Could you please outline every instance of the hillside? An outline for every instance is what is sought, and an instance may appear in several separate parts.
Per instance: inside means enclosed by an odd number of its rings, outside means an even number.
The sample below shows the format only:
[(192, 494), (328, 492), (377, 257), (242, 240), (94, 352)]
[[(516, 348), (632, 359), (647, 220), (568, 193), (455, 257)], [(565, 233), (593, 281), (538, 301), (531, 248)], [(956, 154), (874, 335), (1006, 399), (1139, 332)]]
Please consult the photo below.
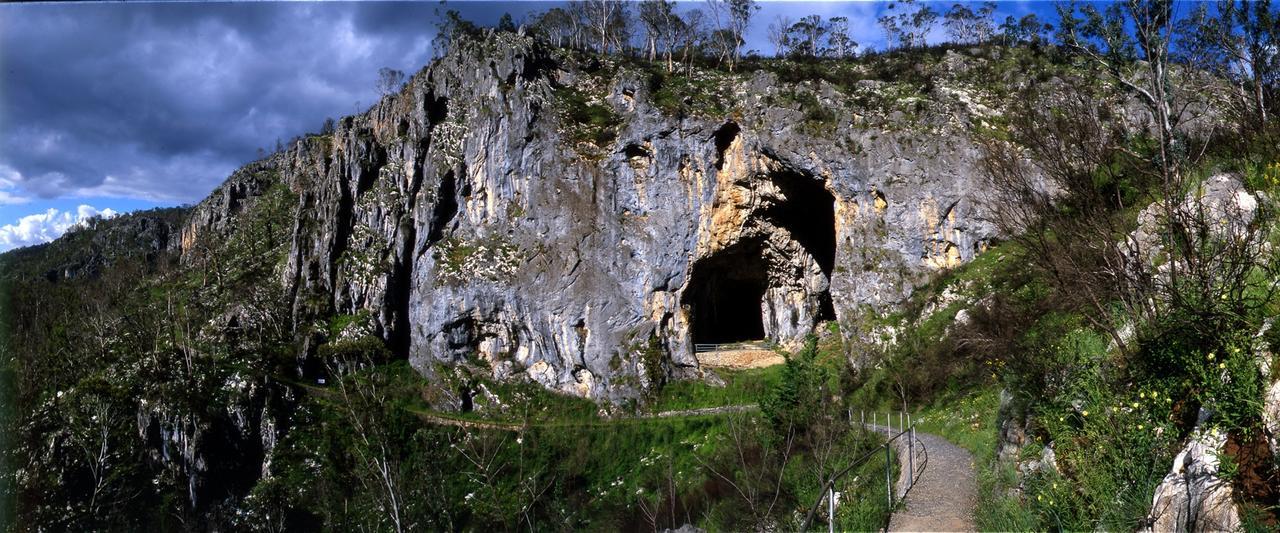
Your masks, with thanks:
[[(0, 255), (0, 353), (15, 378), (12, 461), (19, 514), (56, 529), (655, 529), (693, 524), (714, 529), (789, 529), (817, 497), (827, 477), (881, 442), (852, 423), (854, 408), (918, 411), (982, 460), (981, 528), (1107, 528), (1165, 527), (1152, 502), (1195, 501), (1200, 495), (1164, 478), (1174, 455), (1202, 464), (1223, 449), (1235, 460), (1205, 467), (1236, 490), (1225, 499), (1257, 525), (1276, 520), (1276, 396), (1271, 293), (1275, 154), (1218, 140), (1232, 135), (1231, 116), (1217, 91), (1184, 90), (1199, 120), (1161, 130), (1160, 117), (1107, 79), (1104, 69), (1050, 46), (949, 45), (837, 60), (753, 59), (732, 70), (689, 65), (683, 72), (650, 61), (553, 47), (521, 32), (487, 31), (465, 38), (368, 110), (243, 167), (198, 205), (91, 222), (54, 243)], [(729, 371), (701, 365), (698, 345), (757, 341), (786, 354), (785, 365)], [(1212, 146), (1175, 187), (1147, 175), (1171, 132)], [(879, 528), (890, 510), (866, 497), (839, 516), (843, 528)], [(851, 499), (885, 476), (883, 464), (850, 477)], [(980, 411), (958, 428), (944, 421), (975, 401)]]

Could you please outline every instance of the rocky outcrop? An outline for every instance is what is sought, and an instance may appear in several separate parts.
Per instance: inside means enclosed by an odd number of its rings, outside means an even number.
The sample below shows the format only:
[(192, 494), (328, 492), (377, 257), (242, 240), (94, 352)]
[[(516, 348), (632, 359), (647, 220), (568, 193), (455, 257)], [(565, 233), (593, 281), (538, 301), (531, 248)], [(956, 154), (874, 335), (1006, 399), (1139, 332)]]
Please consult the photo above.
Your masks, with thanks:
[[(462, 42), (368, 112), (341, 120), (332, 135), (311, 136), (239, 172), (196, 209), (181, 237), (184, 251), (223, 230), (227, 219), (273, 184), (282, 183), (298, 196), (293, 239), (282, 281), (293, 296), (295, 325), (304, 336), (317, 317), (335, 314), (368, 316), (373, 331), (427, 375), (464, 363), (487, 368), (498, 378), (528, 378), (560, 392), (601, 399), (628, 398), (657, 378), (699, 375), (693, 344), (762, 337), (793, 348), (822, 321), (837, 320), (850, 331), (866, 310), (896, 303), (933, 272), (971, 260), (996, 235), (982, 200), (969, 122), (992, 111), (953, 74), (971, 59), (954, 57), (943, 63), (933, 92), (901, 106), (913, 114), (864, 104), (824, 82), (787, 85), (766, 71), (716, 79), (729, 99), (728, 112), (674, 113), (661, 102), (648, 75), (605, 59), (581, 60), (510, 32)], [(816, 128), (800, 102), (810, 98), (831, 114)], [(583, 106), (602, 120), (574, 122)], [(662, 358), (644, 357), (648, 346), (659, 347)], [(858, 90), (890, 92), (874, 83)]]
[(1231, 483), (1221, 477), (1220, 460), (1227, 438), (1221, 431), (1210, 429), (1198, 429), (1175, 459), (1170, 472), (1156, 489), (1147, 523), (1143, 531), (1166, 532), (1209, 531), (1234, 531), (1239, 529), (1241, 524), (1239, 513), (1233, 500)]

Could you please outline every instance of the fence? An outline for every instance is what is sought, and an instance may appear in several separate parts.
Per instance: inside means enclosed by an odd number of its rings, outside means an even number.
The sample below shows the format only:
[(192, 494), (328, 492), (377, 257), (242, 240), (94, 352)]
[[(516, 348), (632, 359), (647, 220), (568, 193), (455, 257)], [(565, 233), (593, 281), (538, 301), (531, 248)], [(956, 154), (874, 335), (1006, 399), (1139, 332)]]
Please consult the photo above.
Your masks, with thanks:
[(695, 353), (706, 353), (722, 351), (743, 350), (765, 350), (770, 349), (770, 344), (765, 341), (746, 341), (744, 342), (718, 344), (695, 344), (694, 349)]
[[(859, 414), (859, 424), (864, 429), (886, 433), (887, 440), (833, 475), (824, 483), (822, 493), (807, 514), (800, 531), (807, 531), (824, 500), (828, 502), (828, 530), (834, 532), (836, 498), (834, 489), (837, 482), (846, 475), (879, 455), (883, 448), (885, 463), (885, 486), (888, 509), (892, 512), (895, 502), (906, 495), (914, 485), (927, 462), (927, 452), (922, 443), (916, 436), (916, 429), (909, 413), (897, 412), (898, 428), (895, 435), (893, 424), (893, 413), (883, 413), (871, 412), (871, 420), (867, 421), (867, 413), (862, 410)], [(899, 479), (901, 490), (895, 498), (892, 475), (892, 455), (890, 447), (895, 445), (901, 448), (905, 446), (907, 459), (906, 480)], [(849, 414), (852, 423), (852, 410)], [(883, 419), (884, 425), (879, 425)]]

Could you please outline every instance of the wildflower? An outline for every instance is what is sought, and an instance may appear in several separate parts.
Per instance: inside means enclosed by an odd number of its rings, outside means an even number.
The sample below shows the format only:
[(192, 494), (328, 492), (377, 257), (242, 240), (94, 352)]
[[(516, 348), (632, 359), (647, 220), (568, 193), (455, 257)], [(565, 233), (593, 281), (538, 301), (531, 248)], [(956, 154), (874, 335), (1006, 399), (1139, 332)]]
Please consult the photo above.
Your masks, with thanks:
[(1042, 501), (1043, 499), (1041, 495), (1037, 495), (1037, 501)]
[(1132, 405), (1133, 408), (1136, 409), (1140, 406), (1139, 405), (1137, 402), (1133, 402)]
[(1088, 410), (1083, 410), (1081, 414), (1083, 415), (1081, 416), (1087, 417), (1089, 414)]
[(1220, 368), (1218, 369), (1225, 369), (1225, 363), (1219, 363), (1218, 367)]
[(1061, 417), (1060, 415), (1059, 420), (1061, 422), (1065, 420), (1065, 417)]
[(1158, 397), (1158, 392), (1153, 391), (1151, 395), (1152, 398), (1154, 399)]
[(1145, 399), (1145, 392), (1140, 392), (1140, 399)]
[(1217, 355), (1213, 352), (1211, 352), (1207, 355), (1207, 359), (1210, 361), (1211, 361), (1215, 360), (1216, 356)]
[(1139, 424), (1137, 427), (1138, 430), (1140, 431), (1144, 430), (1144, 426), (1143, 424)]

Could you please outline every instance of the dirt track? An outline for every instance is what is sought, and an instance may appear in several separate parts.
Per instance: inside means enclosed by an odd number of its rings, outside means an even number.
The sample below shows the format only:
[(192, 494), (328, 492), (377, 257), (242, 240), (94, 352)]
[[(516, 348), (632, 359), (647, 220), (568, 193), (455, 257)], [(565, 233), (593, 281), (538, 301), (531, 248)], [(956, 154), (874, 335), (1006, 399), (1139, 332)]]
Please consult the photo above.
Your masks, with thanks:
[(700, 365), (711, 368), (720, 368), (741, 369), (762, 368), (784, 363), (784, 357), (776, 352), (770, 350), (756, 349), (739, 349), (700, 353), (696, 355)]

